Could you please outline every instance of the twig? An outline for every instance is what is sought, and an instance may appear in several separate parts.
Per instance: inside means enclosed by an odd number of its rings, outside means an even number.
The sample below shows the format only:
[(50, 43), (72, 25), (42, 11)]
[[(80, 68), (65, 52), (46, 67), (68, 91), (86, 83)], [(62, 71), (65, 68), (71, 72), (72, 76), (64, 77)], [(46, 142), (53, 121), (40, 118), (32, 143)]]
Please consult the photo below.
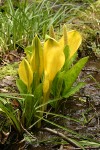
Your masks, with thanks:
[(36, 137), (35, 137), (23, 127), (22, 123), (21, 125), (22, 129), (31, 137), (33, 137), (31, 138), (36, 140)]
[(66, 141), (73, 146), (77, 148), (81, 148), (69, 138), (62, 133), (52, 129), (48, 128), (44, 128), (41, 130), (49, 132), (56, 135), (60, 137), (64, 140)]
[(95, 72), (99, 73), (100, 71), (96, 69), (88, 68), (84, 69), (86, 68), (82, 69), (82, 71), (86, 71)]

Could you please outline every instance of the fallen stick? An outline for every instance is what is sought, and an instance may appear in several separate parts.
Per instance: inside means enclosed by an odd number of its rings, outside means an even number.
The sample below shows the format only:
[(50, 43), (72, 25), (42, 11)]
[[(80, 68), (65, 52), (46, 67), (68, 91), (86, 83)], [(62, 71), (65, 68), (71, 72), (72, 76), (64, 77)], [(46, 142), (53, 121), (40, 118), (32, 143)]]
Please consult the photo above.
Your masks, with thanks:
[(73, 146), (77, 148), (81, 148), (78, 146), (79, 145), (74, 142), (69, 138), (62, 133), (52, 129), (48, 128), (44, 128), (41, 130), (49, 132), (56, 135), (60, 137), (64, 140), (66, 141)]

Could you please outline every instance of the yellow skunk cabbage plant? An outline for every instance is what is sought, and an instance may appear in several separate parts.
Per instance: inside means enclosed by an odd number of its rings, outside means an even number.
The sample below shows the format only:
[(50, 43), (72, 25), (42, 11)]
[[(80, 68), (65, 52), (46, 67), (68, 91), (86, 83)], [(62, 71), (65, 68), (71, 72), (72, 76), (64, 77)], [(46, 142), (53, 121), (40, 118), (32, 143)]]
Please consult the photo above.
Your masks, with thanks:
[(31, 126), (30, 125), (36, 121), (38, 122), (37, 119), (38, 114), (42, 120), (43, 114), (43, 112), (47, 110), (48, 103), (49, 104), (56, 109), (59, 104), (61, 99), (64, 99), (69, 97), (76, 93), (85, 83), (81, 82), (77, 83), (76, 80), (80, 72), (84, 66), (88, 59), (88, 57), (85, 57), (74, 63), (77, 55), (77, 51), (82, 41), (82, 39), (81, 35), (78, 31), (74, 30), (67, 32), (66, 26), (64, 25), (63, 31), (63, 35), (60, 40), (56, 40), (54, 31), (52, 27), (50, 29), (50, 34), (46, 35), (46, 39), (44, 43), (40, 41), (40, 40), (37, 35), (33, 38), (32, 45), (25, 48), (26, 58), (23, 59), (19, 65), (18, 74), (19, 74), (19, 78), (16, 83), (19, 90), (21, 94), (25, 94), (24, 97), (23, 108), (24, 110), (22, 115), (24, 119), (23, 118), (23, 122), (25, 122), (27, 128)]
[[(7, 96), (0, 94), (0, 111), (1, 111), (6, 114), (6, 115), (10, 120), (12, 126), (22, 135), (25, 130), (23, 129), (29, 129), (33, 126), (36, 125), (34, 126), (40, 127), (41, 125), (41, 121), (44, 117), (43, 113), (47, 111), (47, 107), (48, 105), (52, 107), (56, 110), (60, 103), (60, 100), (64, 100), (76, 93), (85, 83), (83, 82), (78, 82), (76, 81), (79, 74), (82, 69), (86, 63), (89, 57), (85, 57), (79, 60), (75, 63), (75, 60), (77, 55), (77, 51), (82, 41), (82, 37), (81, 37), (80, 33), (74, 30), (68, 32), (66, 28), (66, 26), (64, 26), (63, 31), (63, 36), (58, 40), (56, 40), (55, 35), (53, 28), (53, 27), (50, 28), (50, 32), (48, 36), (47, 34), (44, 42), (41, 42), (37, 35), (36, 34), (34, 38), (31, 45), (25, 48), (26, 57), (20, 62), (18, 70), (19, 77), (16, 82), (16, 84), (20, 92), (20, 98), (19, 98), (15, 96)], [(11, 101), (7, 102), (9, 98), (13, 98), (17, 100), (17, 108), (13, 107)], [(5, 97), (7, 97), (7, 101), (6, 102)]]
[[(55, 35), (53, 28), (52, 26), (50, 29), (50, 34), (46, 36), (46, 40), (42, 43), (36, 34), (34, 38), (31, 45), (25, 48), (26, 57), (20, 62), (18, 70), (19, 77), (16, 82), (16, 84), (20, 92), (20, 98), (16, 97), (18, 96), (14, 96), (4, 95), (0, 94), (0, 111), (1, 111), (6, 114), (6, 115), (10, 120), (11, 124), (20, 134), (23, 132), (24, 128), (29, 129), (33, 126), (35, 125), (39, 127), (41, 125), (41, 121), (43, 117), (43, 113), (47, 110), (48, 103), (52, 107), (56, 109), (57, 108), (59, 104), (61, 99), (65, 99), (71, 96), (81, 88), (81, 87), (85, 84), (81, 82), (77, 83), (76, 80), (81, 70), (84, 66), (88, 59), (88, 57), (83, 58), (81, 59), (76, 63), (74, 63), (75, 61), (77, 51), (82, 41), (82, 37), (81, 37), (80, 33), (74, 30), (67, 32), (66, 27), (65, 25), (63, 31), (63, 35), (60, 40), (56, 40)], [(17, 101), (16, 108), (12, 105), (11, 101), (9, 100), (10, 98), (18, 100)], [(7, 97), (7, 100), (5, 100), (5, 97)]]

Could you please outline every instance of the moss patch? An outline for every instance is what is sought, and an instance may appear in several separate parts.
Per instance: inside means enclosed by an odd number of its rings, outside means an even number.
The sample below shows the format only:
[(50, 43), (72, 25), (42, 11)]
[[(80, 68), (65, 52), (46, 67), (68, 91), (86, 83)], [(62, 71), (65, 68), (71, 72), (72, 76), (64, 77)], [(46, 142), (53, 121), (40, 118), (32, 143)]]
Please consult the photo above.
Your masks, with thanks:
[(9, 75), (10, 76), (14, 76), (14, 78), (17, 74), (18, 63), (16, 62), (12, 64), (8, 64), (5, 66), (0, 67), (0, 80), (4, 78), (4, 77)]

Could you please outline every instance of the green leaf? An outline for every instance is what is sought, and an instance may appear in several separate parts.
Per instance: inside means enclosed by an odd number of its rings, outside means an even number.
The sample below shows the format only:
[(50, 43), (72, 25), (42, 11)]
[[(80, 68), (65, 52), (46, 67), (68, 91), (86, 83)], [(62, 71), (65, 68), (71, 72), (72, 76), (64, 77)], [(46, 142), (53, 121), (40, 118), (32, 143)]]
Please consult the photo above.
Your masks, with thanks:
[(26, 128), (27, 128), (31, 125), (31, 121), (32, 121), (34, 117), (33, 114), (35, 112), (34, 105), (34, 96), (30, 94), (27, 94), (26, 98), (25, 99), (25, 112), (23, 109), (23, 114), (24, 112), (23, 116), (25, 116), (25, 118), (23, 117), (26, 121)]
[(51, 93), (55, 98), (56, 96), (56, 87), (58, 78), (58, 74), (57, 74), (52, 83)]
[(65, 95), (62, 96), (65, 98), (67, 98), (73, 95), (77, 92), (84, 86), (85, 86), (85, 83), (83, 82), (79, 82), (76, 86), (72, 87)]
[[(59, 97), (62, 89), (63, 81), (63, 76), (60, 71), (56, 76), (52, 84), (52, 89), (51, 93), (53, 94), (55, 98)], [(62, 76), (61, 77), (61, 75), (62, 75)]]
[(17, 129), (18, 132), (21, 132), (21, 128), (20, 123), (15, 113), (15, 111), (11, 105), (10, 103), (6, 103), (6, 104), (5, 106), (1, 100), (0, 103), (0, 107), (3, 113), (4, 112), (5, 113), (7, 117), (10, 121), (10, 122), (13, 126), (16, 130)]
[[(100, 142), (89, 141), (87, 140), (83, 140), (79, 142), (84, 146), (88, 146), (97, 147), (99, 148), (100, 146)], [(91, 149), (92, 149), (92, 148), (91, 147)]]
[(64, 82), (65, 86), (62, 96), (66, 95), (66, 94), (68, 91), (73, 85), (73, 84), (76, 80), (80, 72), (86, 63), (88, 59), (88, 57), (83, 57), (85, 58), (80, 59), (71, 69), (66, 72), (65, 73), (64, 78)]
[(33, 45), (29, 46), (27, 46), (24, 50), (26, 54), (27, 55), (31, 56), (34, 50)]
[(65, 65), (64, 66), (64, 70), (67, 71), (68, 71), (69, 68), (70, 70), (71, 66), (76, 59), (77, 57), (77, 53), (75, 53), (69, 60), (69, 57), (66, 61)]
[(36, 105), (40, 105), (42, 103), (41, 99), (43, 94), (43, 88), (42, 90), (43, 86), (41, 82), (35, 90), (34, 93), (34, 98)]
[(41, 118), (40, 121), (37, 122), (37, 117), (36, 118), (37, 113), (39, 116), (43, 116), (43, 112), (36, 112), (40, 110), (41, 110), (43, 106), (38, 108), (37, 110), (38, 105), (39, 106), (41, 106), (42, 103), (43, 105), (43, 85), (41, 82), (37, 87), (34, 92), (34, 104), (35, 102), (34, 107), (35, 111), (36, 110), (34, 114), (35, 118), (34, 122), (35, 120), (37, 123), (36, 126), (39, 127), (41, 126)]
[(21, 94), (26, 94), (27, 92), (27, 87), (23, 82), (22, 80), (18, 79), (17, 78), (16, 83), (17, 87)]
[(7, 102), (6, 99), (0, 97), (0, 101), (4, 104), (8, 103)]

